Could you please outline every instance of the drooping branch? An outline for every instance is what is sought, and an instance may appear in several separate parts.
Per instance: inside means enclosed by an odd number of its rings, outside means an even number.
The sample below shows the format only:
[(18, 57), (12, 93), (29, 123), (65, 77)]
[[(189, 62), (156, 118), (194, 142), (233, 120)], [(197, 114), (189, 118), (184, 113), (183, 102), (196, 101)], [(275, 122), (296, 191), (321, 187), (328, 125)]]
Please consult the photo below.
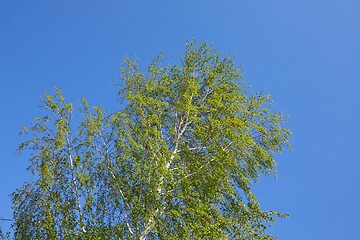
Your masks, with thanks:
[[(109, 170), (112, 177), (120, 194), (123, 201), (131, 216), (131, 214), (132, 210), (127, 198), (126, 197), (119, 184), (114, 172), (113, 172), (112, 168), (108, 165), (107, 164), (107, 169)], [(109, 154), (109, 146), (108, 146), (110, 139), (107, 143), (105, 140), (101, 130), (99, 128), (98, 133), (106, 153), (105, 159), (108, 160)], [(133, 231), (129, 221), (128, 216), (129, 215), (125, 214), (125, 219), (126, 225), (130, 234), (134, 236), (134, 231)], [(103, 154), (102, 153), (99, 148), (97, 148), (99, 154)], [(111, 135), (111, 137), (113, 133), (112, 131)]]

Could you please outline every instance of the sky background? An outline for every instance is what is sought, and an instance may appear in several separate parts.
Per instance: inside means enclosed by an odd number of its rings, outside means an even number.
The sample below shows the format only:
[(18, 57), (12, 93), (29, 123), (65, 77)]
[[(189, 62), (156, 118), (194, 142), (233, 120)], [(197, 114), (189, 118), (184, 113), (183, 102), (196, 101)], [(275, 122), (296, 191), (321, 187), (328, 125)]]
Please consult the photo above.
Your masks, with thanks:
[[(272, 95), (276, 110), (289, 114), (287, 127), (293, 131), (293, 151), (278, 155), (278, 178), (263, 178), (254, 188), (263, 208), (289, 213), (291, 217), (278, 221), (270, 231), (281, 239), (357, 239), (358, 235), (360, 208), (359, 175), (360, 161), (359, 121), (360, 85), (359, 77), (360, 61), (360, 2), (353, 0), (303, 0), (299, 1), (277, 0), (185, 0), (179, 1), (69, 0), (56, 1), (42, 0), (0, 0), (0, 210), (0, 217), (12, 218), (9, 194), (31, 178), (26, 170), (27, 154), (15, 155), (15, 149), (24, 138), (17, 136), (21, 126), (30, 124), (33, 118), (43, 114), (43, 109), (39, 109), (41, 95), (46, 91), (51, 93), (54, 86), (62, 87), (66, 98), (74, 103), (83, 96), (87, 97), (91, 105), (104, 105), (105, 109), (115, 110), (121, 108), (116, 101), (116, 88), (112, 86), (119, 78), (119, 69), (124, 55), (137, 56), (145, 67), (160, 50), (173, 57), (173, 62), (178, 61), (179, 54), (183, 53), (186, 41), (195, 38), (199, 41), (210, 41), (219, 51), (237, 56), (236, 63), (244, 65), (245, 79), (256, 91), (262, 90)], [(6, 228), (9, 224), (0, 221), (0, 226)]]

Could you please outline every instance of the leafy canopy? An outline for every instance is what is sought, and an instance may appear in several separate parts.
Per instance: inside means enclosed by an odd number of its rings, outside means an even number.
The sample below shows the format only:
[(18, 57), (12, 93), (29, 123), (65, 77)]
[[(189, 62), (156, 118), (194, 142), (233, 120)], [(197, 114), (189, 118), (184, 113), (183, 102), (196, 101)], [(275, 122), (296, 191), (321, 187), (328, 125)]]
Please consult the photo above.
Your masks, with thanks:
[(289, 131), (282, 126), (284, 116), (280, 113), (273, 113), (269, 107), (270, 97), (259, 93), (251, 93), (245, 83), (238, 81), (243, 75), (232, 57), (219, 54), (207, 43), (197, 44), (193, 41), (187, 44), (185, 54), (181, 59), (181, 65), (162, 65), (163, 59), (162, 55), (155, 58), (144, 74), (140, 69), (137, 61), (125, 60), (121, 72), (122, 81), (118, 95), (123, 102), (121, 111), (106, 113), (102, 107), (89, 107), (85, 97), (81, 102), (82, 121), (75, 125), (73, 118), (73, 105), (66, 102), (60, 89), (56, 89), (54, 95), (46, 94), (43, 100), (44, 106), (51, 112), (47, 116), (36, 118), (32, 126), (23, 132), (31, 134), (31, 139), (20, 145), (18, 149), (31, 151), (30, 168), (35, 177), (33, 181), (24, 185), (13, 194), (14, 235), (18, 239), (274, 239), (265, 231), (271, 222), (284, 215), (271, 211), (263, 211), (251, 189), (251, 184), (257, 181), (260, 175), (274, 172), (275, 162), (274, 155), (288, 146)]

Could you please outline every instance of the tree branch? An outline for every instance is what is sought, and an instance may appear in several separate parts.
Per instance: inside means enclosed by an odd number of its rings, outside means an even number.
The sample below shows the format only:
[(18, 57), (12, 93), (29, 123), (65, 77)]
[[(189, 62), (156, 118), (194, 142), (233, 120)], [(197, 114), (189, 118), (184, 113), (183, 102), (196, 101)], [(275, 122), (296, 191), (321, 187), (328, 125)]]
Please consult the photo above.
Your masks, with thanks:
[(84, 225), (82, 218), (83, 220), (83, 214), (82, 210), (81, 205), (79, 194), (78, 186), (76, 178), (75, 166), (74, 165), (71, 152), (71, 142), (70, 137), (68, 132), (66, 133), (67, 145), (67, 150), (69, 158), (71, 172), (72, 180), (74, 188), (73, 191), (76, 197), (77, 206), (79, 214), (80, 221), (80, 225), (81, 229), (85, 234), (86, 232)]

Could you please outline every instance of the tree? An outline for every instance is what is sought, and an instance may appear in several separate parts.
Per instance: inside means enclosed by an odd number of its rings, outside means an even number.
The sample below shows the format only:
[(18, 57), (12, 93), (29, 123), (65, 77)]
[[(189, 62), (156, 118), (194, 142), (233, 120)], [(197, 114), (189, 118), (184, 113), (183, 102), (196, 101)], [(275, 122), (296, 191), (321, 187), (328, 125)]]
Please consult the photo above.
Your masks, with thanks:
[(121, 70), (123, 82), (118, 93), (124, 107), (119, 111), (109, 114), (100, 107), (90, 108), (84, 97), (81, 102), (82, 121), (74, 125), (72, 104), (66, 102), (60, 89), (56, 89), (54, 95), (46, 94), (43, 100), (44, 106), (51, 111), (48, 116), (36, 118), (32, 126), (23, 132), (31, 134), (32, 138), (20, 145), (19, 150), (27, 149), (32, 153), (29, 168), (36, 177), (13, 194), (14, 225), (14, 236), (19, 239), (215, 239), (273, 239), (265, 229), (277, 218), (285, 215), (271, 211), (263, 211), (251, 189), (251, 184), (257, 181), (260, 175), (272, 173), (276, 164), (273, 156), (288, 146), (289, 131), (283, 127), (284, 119), (282, 113), (272, 113), (269, 107), (270, 97), (259, 93), (251, 94), (246, 84), (238, 81), (243, 75), (229, 54), (224, 57), (206, 43), (197, 44), (193, 41), (187, 44), (185, 54), (181, 59), (181, 65), (162, 66), (163, 56), (157, 56), (149, 66), (147, 73), (141, 72), (137, 61), (126, 59)]

